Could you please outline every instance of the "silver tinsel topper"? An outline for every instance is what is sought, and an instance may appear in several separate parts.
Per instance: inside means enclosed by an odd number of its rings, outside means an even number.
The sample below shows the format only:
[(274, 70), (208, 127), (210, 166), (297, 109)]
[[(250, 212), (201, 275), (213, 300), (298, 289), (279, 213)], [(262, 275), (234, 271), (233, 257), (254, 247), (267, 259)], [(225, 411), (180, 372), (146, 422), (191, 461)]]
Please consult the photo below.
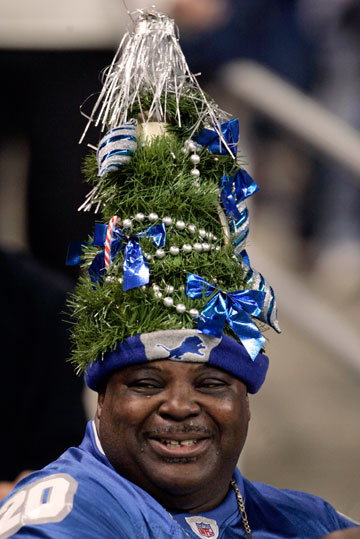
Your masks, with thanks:
[[(167, 122), (167, 99), (169, 95), (175, 96), (177, 124), (181, 126), (180, 98), (184, 96), (193, 101), (198, 112), (196, 123), (190, 128), (189, 138), (198, 130), (200, 125), (208, 125), (217, 130), (223, 143), (227, 147), (220, 130), (219, 124), (230, 117), (214, 103), (208, 100), (199, 85), (196, 78), (190, 71), (179, 44), (175, 22), (164, 15), (152, 10), (136, 10), (137, 18), (134, 31), (125, 34), (120, 44), (112, 63), (104, 73), (102, 90), (88, 119), (88, 123), (80, 140), (81, 144), (91, 123), (101, 126), (101, 131), (106, 131), (127, 123), (131, 118), (128, 113), (134, 105), (138, 105), (142, 122), (150, 121)], [(151, 104), (145, 112), (141, 105), (141, 95), (151, 95)]]

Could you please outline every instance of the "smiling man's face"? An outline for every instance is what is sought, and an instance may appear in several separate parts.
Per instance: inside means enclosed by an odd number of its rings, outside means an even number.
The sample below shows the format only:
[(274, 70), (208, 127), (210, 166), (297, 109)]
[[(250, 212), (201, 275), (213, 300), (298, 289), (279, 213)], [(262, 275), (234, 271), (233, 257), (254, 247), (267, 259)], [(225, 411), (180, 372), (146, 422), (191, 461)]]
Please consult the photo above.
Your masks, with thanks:
[(166, 507), (192, 512), (204, 511), (218, 505), (225, 496), (240, 453), (245, 442), (250, 415), (246, 387), (242, 382), (226, 372), (204, 364), (159, 360), (150, 363), (127, 367), (112, 375), (104, 392), (99, 394), (97, 421), (100, 439), (106, 455), (112, 464), (119, 473), (145, 490)]

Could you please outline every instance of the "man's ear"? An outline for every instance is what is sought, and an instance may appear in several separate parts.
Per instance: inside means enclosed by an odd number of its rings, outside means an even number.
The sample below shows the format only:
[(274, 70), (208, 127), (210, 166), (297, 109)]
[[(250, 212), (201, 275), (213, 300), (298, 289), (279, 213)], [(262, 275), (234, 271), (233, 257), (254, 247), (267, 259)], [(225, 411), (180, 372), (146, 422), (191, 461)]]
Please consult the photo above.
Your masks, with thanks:
[(100, 392), (99, 390), (97, 403), (96, 418), (98, 420), (100, 420), (101, 415), (104, 401), (105, 397), (105, 392), (106, 391), (102, 390)]

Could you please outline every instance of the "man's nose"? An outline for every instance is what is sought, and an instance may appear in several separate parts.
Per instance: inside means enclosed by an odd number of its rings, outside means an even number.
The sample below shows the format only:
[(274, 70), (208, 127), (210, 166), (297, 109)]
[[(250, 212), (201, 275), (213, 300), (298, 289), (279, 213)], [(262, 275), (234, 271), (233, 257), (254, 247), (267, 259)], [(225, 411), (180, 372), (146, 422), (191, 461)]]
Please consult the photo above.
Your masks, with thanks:
[(198, 415), (201, 411), (201, 407), (197, 399), (194, 391), (191, 387), (178, 384), (174, 384), (171, 388), (168, 388), (164, 395), (164, 398), (158, 409), (158, 413), (164, 418), (170, 418), (174, 420), (180, 421), (187, 418)]

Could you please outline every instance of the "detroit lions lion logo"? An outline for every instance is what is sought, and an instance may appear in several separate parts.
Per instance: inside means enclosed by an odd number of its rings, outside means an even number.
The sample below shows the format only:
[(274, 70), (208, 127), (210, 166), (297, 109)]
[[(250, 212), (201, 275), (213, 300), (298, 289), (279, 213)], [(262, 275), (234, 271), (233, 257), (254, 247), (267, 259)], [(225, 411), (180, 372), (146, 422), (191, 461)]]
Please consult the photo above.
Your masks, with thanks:
[(180, 330), (164, 330), (140, 335), (140, 340), (144, 346), (145, 358), (150, 361), (161, 359), (168, 359), (178, 361), (187, 361), (200, 362), (204, 363), (208, 361), (212, 351), (222, 340), (202, 333), (194, 329), (184, 329)]
[(208, 348), (204, 344), (202, 340), (199, 336), (191, 336), (193, 337), (188, 337), (182, 342), (180, 346), (176, 347), (177, 348), (170, 349), (165, 346), (161, 344), (157, 344), (156, 346), (165, 349), (169, 354), (168, 358), (171, 359), (181, 360), (186, 353), (195, 354), (195, 355), (204, 356), (204, 353), (200, 351)]

